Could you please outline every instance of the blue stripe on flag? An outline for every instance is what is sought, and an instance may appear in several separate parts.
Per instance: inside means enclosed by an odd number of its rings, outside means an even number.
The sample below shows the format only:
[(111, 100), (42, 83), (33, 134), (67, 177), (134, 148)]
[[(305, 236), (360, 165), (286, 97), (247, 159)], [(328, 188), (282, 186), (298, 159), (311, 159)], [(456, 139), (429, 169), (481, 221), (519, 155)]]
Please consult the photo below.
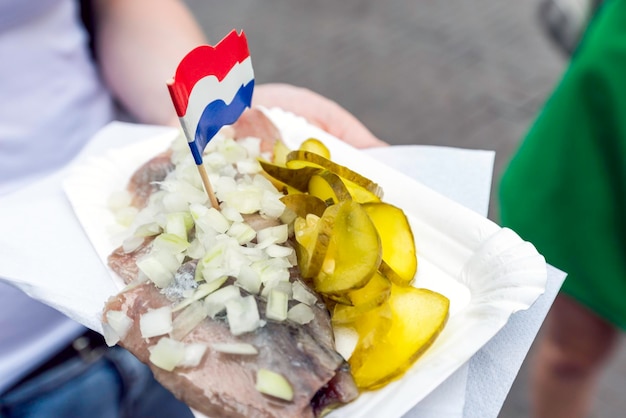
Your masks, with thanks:
[(238, 90), (230, 104), (226, 104), (223, 100), (216, 100), (208, 104), (203, 111), (198, 123), (194, 141), (189, 143), (190, 148), (197, 166), (203, 163), (202, 154), (208, 143), (223, 126), (233, 124), (240, 116), (251, 103), (254, 86), (254, 79), (247, 84), (243, 86)]

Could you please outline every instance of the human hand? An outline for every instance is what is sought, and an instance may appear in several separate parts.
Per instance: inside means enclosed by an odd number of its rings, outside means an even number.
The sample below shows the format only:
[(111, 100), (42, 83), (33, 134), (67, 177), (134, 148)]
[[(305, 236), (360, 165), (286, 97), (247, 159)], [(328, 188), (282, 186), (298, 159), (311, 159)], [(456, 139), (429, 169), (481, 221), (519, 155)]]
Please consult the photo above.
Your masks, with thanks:
[(286, 84), (272, 83), (255, 86), (252, 104), (267, 107), (279, 107), (287, 111), (292, 112), (307, 119), (311, 124), (315, 125), (336, 137), (357, 148), (365, 148), (389, 145), (388, 144), (374, 136), (355, 116), (335, 102), (308, 89)]

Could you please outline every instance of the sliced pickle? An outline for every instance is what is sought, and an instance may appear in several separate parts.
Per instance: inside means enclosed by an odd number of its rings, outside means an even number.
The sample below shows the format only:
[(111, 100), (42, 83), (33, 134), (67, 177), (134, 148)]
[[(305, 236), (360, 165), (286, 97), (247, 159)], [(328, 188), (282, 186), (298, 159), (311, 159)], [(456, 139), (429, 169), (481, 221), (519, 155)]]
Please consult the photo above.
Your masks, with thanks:
[(289, 194), (280, 198), (281, 201), (299, 217), (304, 218), (309, 214), (313, 214), (319, 217), (321, 217), (327, 207), (326, 203), (318, 197), (307, 194)]
[[(357, 349), (364, 351), (370, 348), (387, 335), (392, 326), (392, 318), (393, 316), (390, 304), (387, 300), (386, 302), (379, 306), (363, 313), (350, 324), (357, 332), (359, 337), (355, 350)], [(354, 356), (354, 351), (352, 356)]]
[(382, 259), (379, 268), (379, 273), (389, 279), (393, 283), (397, 285), (404, 286), (409, 285), (413, 280), (407, 281), (405, 280)]
[(343, 180), (353, 200), (359, 203), (380, 202), (380, 198), (376, 194), (356, 183), (346, 179)]
[(385, 275), (396, 284), (402, 286), (408, 285), (412, 282), (417, 270), (417, 260), (415, 243), (413, 233), (405, 213), (401, 209), (389, 204), (380, 202), (378, 203), (369, 203), (363, 204), (363, 207), (376, 227), (381, 239), (382, 247), (382, 260), (380, 268), (381, 273)]
[(309, 214), (304, 218), (298, 217), (294, 222), (294, 232), (297, 244), (296, 247), (296, 254), (302, 277), (306, 279), (310, 279), (317, 275), (321, 268), (329, 246), (330, 235), (329, 232), (332, 228), (336, 212), (326, 210), (321, 218), (313, 214)]
[(391, 292), (391, 281), (379, 273), (377, 271), (363, 288), (351, 291), (347, 293), (347, 297), (354, 307), (360, 307), (367, 310), (380, 305), (387, 300)]
[[(373, 342), (364, 340), (367, 335), (360, 339), (349, 361), (357, 386), (362, 389), (376, 389), (401, 376), (434, 342), (442, 330), (447, 321), (449, 310), (449, 301), (445, 296), (427, 289), (419, 289), (409, 286), (401, 286), (393, 285), (390, 298), (383, 306), (389, 306), (391, 312), (390, 325), (388, 331)], [(359, 318), (356, 323), (363, 319)], [(360, 337), (362, 336), (357, 327)]]
[(382, 190), (378, 184), (356, 172), (344, 166), (337, 164), (330, 160), (312, 152), (302, 150), (290, 151), (287, 157), (286, 166), (291, 168), (312, 167), (322, 167), (338, 175), (343, 179), (356, 184), (370, 192), (378, 198), (382, 198)]
[(327, 159), (330, 159), (330, 152), (326, 146), (319, 140), (315, 138), (309, 138), (302, 143), (299, 148), (300, 150), (312, 152), (317, 154)]
[(313, 277), (309, 274), (309, 268), (312, 256), (314, 251), (318, 233), (318, 225), (320, 217), (312, 215), (308, 215), (305, 217), (297, 217), (294, 222), (294, 233), (296, 241), (295, 247), (298, 265), (302, 275), (306, 279)]
[(319, 198), (329, 206), (345, 200), (351, 200), (351, 195), (340, 177), (333, 173), (327, 170), (324, 170), (314, 175), (309, 179), (308, 190), (309, 194)]
[(331, 320), (333, 324), (340, 325), (346, 325), (351, 323), (358, 319), (362, 315), (373, 308), (368, 309), (360, 306), (355, 307), (347, 304), (350, 301), (344, 297), (343, 303), (340, 301), (336, 301), (332, 310)]
[(347, 200), (327, 208), (320, 220), (325, 221), (320, 224), (317, 239), (319, 240), (326, 236), (328, 243), (327, 250), (318, 274), (314, 278), (313, 282), (315, 290), (323, 294), (339, 294), (364, 287), (377, 270), (380, 263), (382, 253), (380, 239), (374, 225), (359, 203)]
[(352, 322), (364, 313), (385, 303), (389, 297), (391, 292), (391, 282), (384, 276), (377, 272), (363, 288), (349, 292), (341, 296), (338, 300), (329, 295), (329, 297), (337, 302), (333, 309), (332, 322), (339, 324), (344, 324)]
[(273, 147), (272, 158), (273, 156), (272, 162), (276, 165), (285, 166), (286, 162), (286, 158), (287, 154), (291, 151), (282, 140), (276, 140)]
[(296, 189), (301, 192), (306, 192), (310, 180), (313, 175), (319, 173), (323, 169), (309, 166), (310, 167), (291, 168), (285, 167), (277, 164), (273, 164), (262, 160), (258, 160), (265, 173), (269, 175), (271, 178), (276, 180), (281, 183)]

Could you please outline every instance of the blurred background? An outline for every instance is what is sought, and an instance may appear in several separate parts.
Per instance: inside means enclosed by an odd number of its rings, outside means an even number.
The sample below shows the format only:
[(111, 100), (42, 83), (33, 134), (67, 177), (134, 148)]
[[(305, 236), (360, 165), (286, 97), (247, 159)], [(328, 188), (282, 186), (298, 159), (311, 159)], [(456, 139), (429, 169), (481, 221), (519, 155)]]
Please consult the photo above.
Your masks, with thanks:
[[(371, 0), (263, 0), (187, 0), (212, 42), (217, 42), (234, 28), (245, 30), (254, 62), (256, 82), (285, 82), (307, 87), (335, 100), (353, 113), (380, 138), (393, 144), (423, 144), (496, 150), (495, 175), (499, 174), (546, 95), (559, 77), (565, 61), (544, 36), (536, 20), (538, 0), (517, 1), (465, 0), (412, 1), (408, 0), (379, 1)], [(497, 219), (497, 206), (493, 200), (489, 217)]]
[[(422, 144), (497, 151), (489, 217), (498, 223), (497, 186), (502, 172), (537, 112), (564, 70), (567, 60), (545, 35), (537, 19), (539, 0), (513, 1), (479, 0), (397, 0), (387, 1), (363, 0), (229, 0), (186, 0), (214, 44), (234, 28), (245, 30), (253, 59), (256, 82), (285, 82), (309, 88), (336, 101), (354, 114), (380, 138), (392, 144)], [(626, 352), (619, 353), (603, 379), (593, 416), (601, 418), (623, 417), (626, 407), (622, 389), (626, 380)], [(502, 418), (528, 418), (527, 367), (525, 363), (500, 414)]]

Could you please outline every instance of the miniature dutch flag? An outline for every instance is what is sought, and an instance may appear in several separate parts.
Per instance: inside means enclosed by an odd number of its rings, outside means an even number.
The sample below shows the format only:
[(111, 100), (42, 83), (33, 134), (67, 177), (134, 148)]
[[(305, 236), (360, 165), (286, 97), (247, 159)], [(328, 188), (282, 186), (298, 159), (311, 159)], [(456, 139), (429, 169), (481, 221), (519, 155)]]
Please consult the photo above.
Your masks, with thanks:
[(198, 166), (202, 165), (202, 154), (206, 146), (222, 126), (233, 124), (251, 103), (254, 85), (254, 74), (246, 37), (243, 31), (239, 34), (234, 29), (214, 47), (207, 45), (199, 46), (187, 54), (178, 65), (174, 79), (168, 82), (168, 88), (175, 108), (195, 161)]

